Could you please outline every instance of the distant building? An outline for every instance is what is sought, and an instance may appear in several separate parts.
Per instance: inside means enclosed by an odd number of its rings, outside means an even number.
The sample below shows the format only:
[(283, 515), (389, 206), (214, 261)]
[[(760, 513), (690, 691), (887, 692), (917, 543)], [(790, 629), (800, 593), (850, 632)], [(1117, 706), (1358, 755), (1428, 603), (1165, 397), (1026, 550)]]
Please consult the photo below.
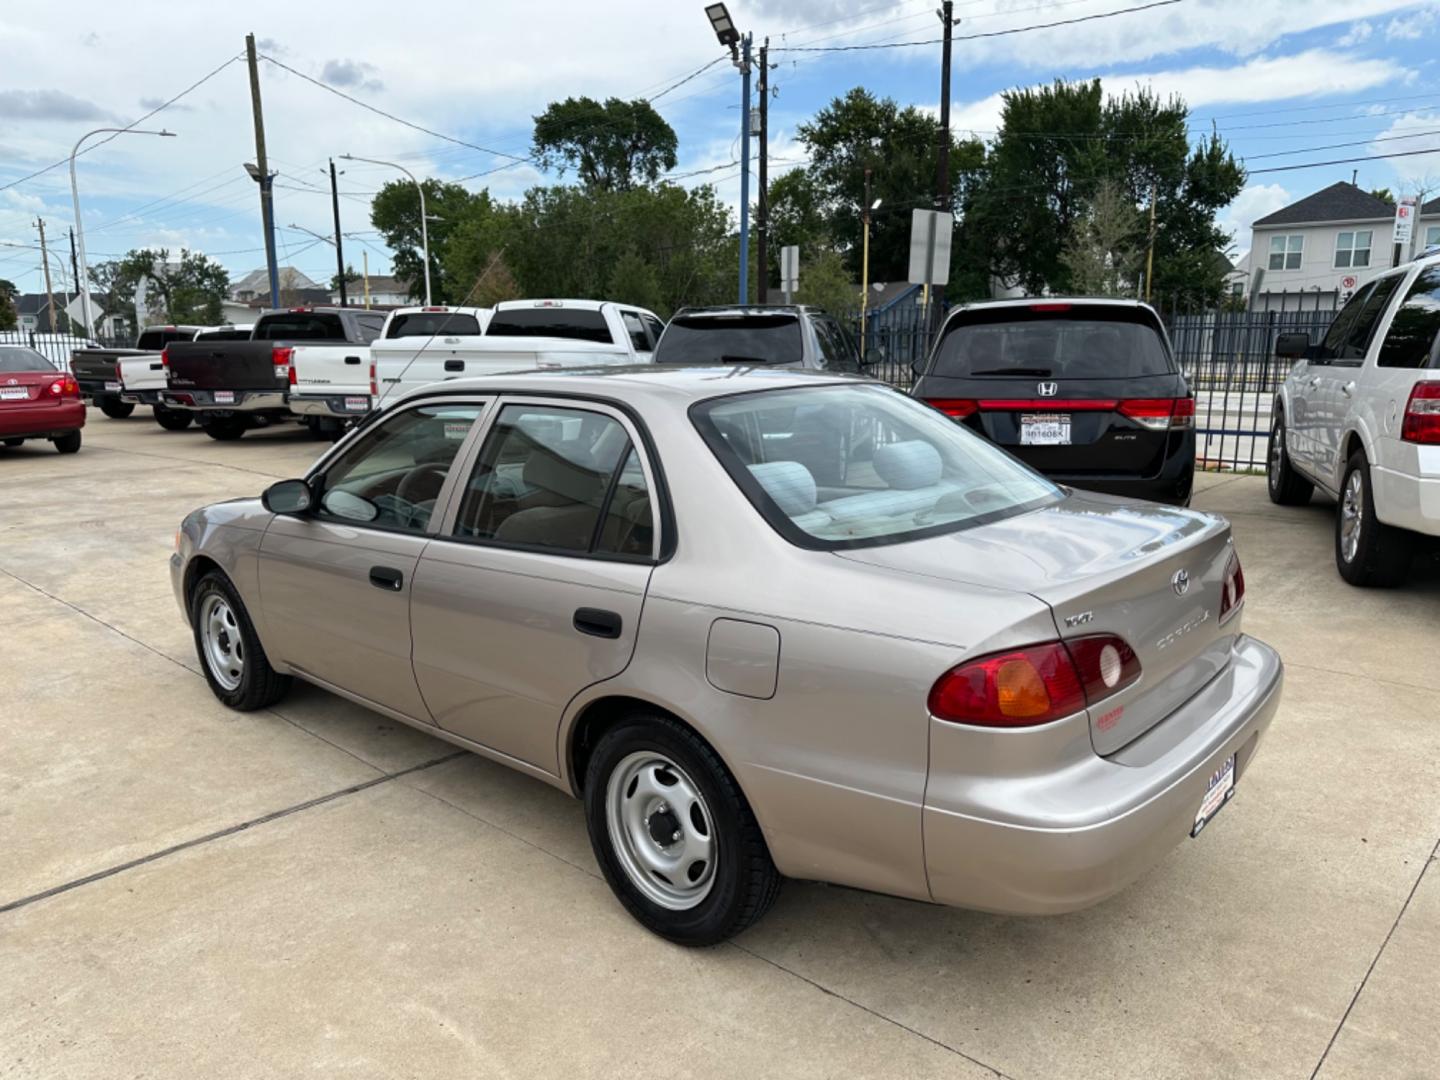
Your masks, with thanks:
[[(258, 301), (268, 306), (270, 299), (270, 288), (267, 268), (262, 267), (248, 273), (231, 285), (230, 295), (232, 300), (243, 302)], [(297, 301), (286, 301), (286, 294), (309, 290), (326, 290), (293, 266), (278, 267), (277, 273), (282, 306), (286, 306)]]
[[(15, 301), (18, 318), (18, 329), (25, 332), (48, 334), (52, 332), (49, 299), (45, 293), (25, 293), (16, 296)], [(92, 291), (90, 295), (92, 311), (96, 316), (96, 335), (107, 338), (124, 338), (131, 334), (133, 321), (122, 314), (99, 314), (107, 309), (110, 303), (108, 293)], [(64, 312), (67, 304), (75, 304), (79, 294), (55, 292), (56, 333), (78, 333), (83, 316), (74, 324)]]
[[(1250, 248), (1225, 280), (1232, 295), (1248, 297), (1252, 310), (1329, 308), (1341, 303), (1369, 278), (1393, 264), (1395, 206), (1348, 182), (1338, 182), (1254, 222)], [(1440, 198), (1423, 205), (1409, 251), (1402, 253), (1402, 260), (1440, 241)]]
[[(383, 307), (402, 306), (412, 303), (409, 287), (406, 283), (392, 276), (384, 275), (371, 275), (368, 280), (369, 298), (371, 306)], [(347, 300), (353, 306), (358, 306), (364, 303), (366, 292), (366, 284), (363, 279), (347, 283)], [(329, 293), (329, 303), (338, 304), (340, 298), (338, 289), (332, 289)]]

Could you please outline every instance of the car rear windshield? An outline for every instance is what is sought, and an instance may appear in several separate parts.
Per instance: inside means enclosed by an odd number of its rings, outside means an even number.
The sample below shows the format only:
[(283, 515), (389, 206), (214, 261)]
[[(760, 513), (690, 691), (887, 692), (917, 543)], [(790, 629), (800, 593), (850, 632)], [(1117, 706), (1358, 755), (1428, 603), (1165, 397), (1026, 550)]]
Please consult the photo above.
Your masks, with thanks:
[(680, 315), (671, 320), (654, 355), (654, 362), (699, 365), (726, 364), (799, 364), (803, 358), (803, 343), (800, 319), (795, 314)]
[(251, 336), (251, 329), (226, 328), (200, 332), (194, 339), (197, 341), (249, 340)]
[(611, 344), (613, 340), (603, 313), (598, 310), (560, 307), (542, 307), (538, 308), (521, 308), (496, 311), (486, 331), (486, 336), (552, 337)]
[(195, 337), (194, 329), (186, 330), (174, 328), (151, 328), (141, 332), (137, 341), (137, 349), (149, 351), (158, 351), (171, 343), (189, 341)]
[(958, 530), (1038, 508), (1064, 497), (1055, 485), (978, 435), (895, 389), (862, 384), (760, 391), (704, 401), (691, 408), (692, 419), (703, 438), (751, 503), (782, 536), (801, 547), (834, 549), (895, 543)]
[(396, 314), (392, 317), (385, 335), (388, 338), (413, 337), (428, 337), (436, 335), (455, 336), (481, 336), (482, 330), (479, 321), (474, 315), (465, 313), (427, 312)]
[(345, 326), (340, 316), (334, 314), (309, 312), (288, 312), (262, 317), (256, 325), (253, 334), (253, 340), (290, 341), (346, 341)]
[(1102, 379), (1171, 374), (1174, 370), (1163, 339), (1146, 314), (1136, 309), (1059, 305), (1030, 307), (1008, 307), (965, 313), (952, 320), (939, 346), (931, 371), (934, 375), (964, 378), (1016, 377), (1050, 379)]
[(0, 373), (37, 372), (52, 371), (56, 370), (55, 366), (40, 353), (25, 347), (8, 347), (0, 346)]

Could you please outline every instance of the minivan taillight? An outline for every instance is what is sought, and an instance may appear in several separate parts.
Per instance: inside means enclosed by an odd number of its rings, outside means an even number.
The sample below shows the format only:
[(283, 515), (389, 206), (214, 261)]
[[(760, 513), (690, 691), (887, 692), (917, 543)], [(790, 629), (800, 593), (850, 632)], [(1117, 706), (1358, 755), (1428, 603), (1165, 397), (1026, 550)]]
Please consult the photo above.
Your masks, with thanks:
[(1190, 427), (1193, 423), (1195, 411), (1195, 403), (1193, 397), (1178, 398), (1123, 399), (1117, 407), (1120, 414), (1152, 430), (1181, 429)]
[(926, 398), (925, 402), (953, 419), (963, 419), (977, 412), (979, 407), (978, 400), (972, 399), (937, 398)]
[(1429, 445), (1440, 444), (1440, 381), (1424, 380), (1413, 385), (1407, 404), (1401, 430), (1401, 439), (1406, 442)]
[(1008, 650), (968, 661), (946, 672), (933, 686), (928, 697), (928, 709), (934, 717), (953, 723), (987, 727), (1015, 728), (1041, 725), (1080, 712), (1132, 684), (1140, 677), (1140, 664), (1131, 647), (1119, 636), (1102, 634)]
[(277, 346), (272, 349), (272, 363), (274, 367), (276, 378), (295, 385), (295, 377), (292, 365), (293, 348), (284, 346)]
[(1224, 575), (1219, 615), (1219, 622), (1224, 623), (1237, 612), (1243, 603), (1245, 592), (1245, 583), (1243, 571), (1238, 555), (1232, 553)]

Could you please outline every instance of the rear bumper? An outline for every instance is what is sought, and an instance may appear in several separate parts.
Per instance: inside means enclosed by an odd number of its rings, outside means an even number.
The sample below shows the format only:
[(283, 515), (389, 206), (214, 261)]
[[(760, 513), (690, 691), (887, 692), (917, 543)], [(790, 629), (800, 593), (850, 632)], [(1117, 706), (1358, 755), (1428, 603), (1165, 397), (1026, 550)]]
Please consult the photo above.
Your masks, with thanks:
[(167, 390), (160, 393), (160, 404), (172, 408), (200, 411), (242, 412), (247, 413), (260, 412), (289, 413), (286, 393), (282, 391), (252, 391), (240, 390), (228, 391), (234, 395), (233, 402), (217, 402), (215, 398), (216, 391), (200, 390), (187, 390), (181, 391)]
[(82, 428), (86, 418), (85, 406), (81, 401), (72, 399), (58, 404), (7, 409), (0, 406), (0, 438), (52, 438)]
[(83, 378), (77, 377), (77, 381), (82, 399), (87, 405), (101, 399), (120, 399), (122, 392), (122, 385), (118, 379), (105, 379)]
[[(367, 415), (372, 409), (372, 398), (367, 394), (343, 395), (304, 395), (293, 392), (289, 398), (289, 409), (298, 415), (326, 417), (345, 419)], [(360, 402), (363, 398), (363, 408), (349, 408), (347, 403)]]
[(162, 391), (156, 389), (152, 390), (124, 391), (119, 395), (121, 401), (132, 404), (154, 406), (164, 406), (160, 398)]
[(977, 785), (972, 778), (941, 778), (931, 773), (923, 816), (927, 869), (932, 896), (937, 902), (1013, 914), (1056, 914), (1089, 907), (1121, 890), (1189, 836), (1211, 776), (1232, 754), (1236, 756), (1236, 793), (1243, 796), (1249, 764), (1279, 705), (1284, 668), (1275, 650), (1243, 634), (1237, 638), (1226, 670), (1167, 720), (1107, 759), (1091, 754), (1045, 776), (999, 777)]
[(1421, 477), (1372, 465), (1371, 476), (1375, 494), (1376, 515), (1387, 524), (1434, 536), (1440, 536), (1440, 476)]

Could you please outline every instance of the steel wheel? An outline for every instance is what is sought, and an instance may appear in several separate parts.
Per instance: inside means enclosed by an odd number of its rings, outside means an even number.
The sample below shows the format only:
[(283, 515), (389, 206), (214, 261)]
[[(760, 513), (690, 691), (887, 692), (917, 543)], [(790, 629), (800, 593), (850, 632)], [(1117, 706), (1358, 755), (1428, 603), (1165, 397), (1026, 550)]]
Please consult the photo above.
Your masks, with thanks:
[(1361, 540), (1364, 509), (1364, 481), (1360, 470), (1356, 469), (1350, 472), (1343, 491), (1340, 511), (1341, 517), (1340, 525), (1341, 555), (1345, 562), (1349, 563), (1355, 560)]
[(610, 773), (606, 794), (606, 823), (615, 853), (628, 879), (648, 900), (670, 911), (684, 911), (699, 905), (710, 892), (715, 880), (716, 845), (712, 815), (696, 783), (666, 755), (652, 751), (637, 751), (623, 758)]
[(1272, 490), (1278, 491), (1282, 481), (1282, 475), (1281, 471), (1284, 463), (1283, 428), (1277, 424), (1272, 430), (1269, 449), (1268, 472), (1268, 481)]
[(200, 623), (206, 663), (215, 679), (226, 691), (235, 691), (243, 680), (245, 662), (243, 638), (233, 612), (225, 597), (212, 593), (205, 597), (200, 617)]

